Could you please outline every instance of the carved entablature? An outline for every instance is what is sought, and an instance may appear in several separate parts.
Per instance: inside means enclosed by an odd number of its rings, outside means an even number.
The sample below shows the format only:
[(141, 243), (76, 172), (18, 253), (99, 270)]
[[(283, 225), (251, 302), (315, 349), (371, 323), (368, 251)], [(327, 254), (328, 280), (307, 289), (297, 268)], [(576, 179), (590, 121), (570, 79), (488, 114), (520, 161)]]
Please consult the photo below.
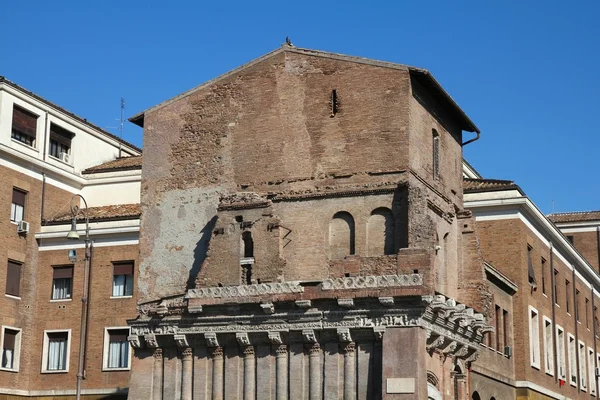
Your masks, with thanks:
[(154, 334), (148, 334), (144, 336), (145, 343), (148, 348), (157, 348), (158, 346), (158, 344), (156, 338)]
[(268, 338), (271, 343), (275, 345), (281, 345), (283, 342), (280, 332), (268, 332)]
[(189, 347), (188, 341), (186, 337), (186, 335), (174, 335), (174, 340), (178, 348), (185, 348)]
[(220, 347), (219, 344), (216, 333), (212, 332), (206, 332), (204, 335), (206, 342), (207, 346), (210, 347)]
[(243, 332), (239, 332), (237, 333), (236, 334), (236, 339), (239, 345), (242, 346), (250, 346), (250, 342), (248, 334)]
[(188, 298), (199, 299), (230, 298), (256, 296), (282, 294), (304, 293), (304, 287), (297, 281), (288, 281), (284, 282), (274, 282), (257, 284), (233, 286), (215, 287), (197, 288), (189, 290), (186, 296)]
[(321, 290), (333, 290), (356, 289), (384, 288), (391, 287), (416, 286), (423, 285), (423, 276), (419, 274), (406, 274), (404, 275), (392, 275), (370, 276), (343, 277), (337, 278), (330, 278), (323, 281), (321, 285)]
[(315, 336), (315, 331), (311, 329), (307, 329), (302, 331), (302, 335), (305, 342), (310, 343), (316, 343), (317, 341), (316, 334)]

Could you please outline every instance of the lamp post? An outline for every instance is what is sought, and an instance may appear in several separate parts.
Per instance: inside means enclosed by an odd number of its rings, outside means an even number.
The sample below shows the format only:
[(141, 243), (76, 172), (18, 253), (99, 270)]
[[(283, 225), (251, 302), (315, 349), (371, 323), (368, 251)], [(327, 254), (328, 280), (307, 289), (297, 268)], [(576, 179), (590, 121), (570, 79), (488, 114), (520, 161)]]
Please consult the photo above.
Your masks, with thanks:
[[(85, 357), (87, 341), (88, 316), (89, 310), (89, 290), (90, 286), (88, 280), (88, 275), (91, 280), (91, 256), (93, 247), (93, 243), (89, 237), (89, 223), (87, 202), (83, 196), (76, 194), (71, 198), (70, 205), (72, 215), (71, 228), (67, 235), (67, 239), (74, 240), (79, 240), (80, 236), (77, 230), (77, 217), (81, 214), (85, 219), (85, 241), (84, 267), (82, 301), (81, 319), (79, 343), (79, 354), (77, 378), (76, 399), (80, 400), (82, 380), (85, 378)], [(85, 204), (83, 209), (73, 203), (77, 197)]]

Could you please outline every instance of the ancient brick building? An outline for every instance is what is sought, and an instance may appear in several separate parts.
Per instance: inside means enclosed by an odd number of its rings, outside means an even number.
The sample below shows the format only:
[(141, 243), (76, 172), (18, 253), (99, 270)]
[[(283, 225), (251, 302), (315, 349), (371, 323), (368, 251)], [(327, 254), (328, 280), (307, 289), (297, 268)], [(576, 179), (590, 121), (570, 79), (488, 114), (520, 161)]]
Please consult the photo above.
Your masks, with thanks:
[[(0, 287), (3, 292), (0, 298), (0, 399), (54, 399), (75, 398), (81, 339), (85, 341), (82, 369), (85, 375), (82, 385), (82, 394), (89, 399), (126, 397), (131, 363), (129, 346), (126, 340), (129, 332), (126, 320), (136, 315), (132, 273), (138, 257), (140, 170), (141, 150), (0, 76), (0, 236)], [(84, 258), (84, 208), (80, 195), (88, 202), (87, 215), (90, 221), (91, 269), (87, 334), (81, 335)], [(71, 225), (70, 199), (83, 208), (77, 219), (77, 228), (82, 238), (78, 241), (68, 241), (66, 237)], [(69, 250), (77, 253), (69, 257)]]
[(480, 131), (425, 69), (285, 46), (130, 119), (144, 128), (144, 155), (142, 173), (142, 220), (138, 284), (139, 318), (130, 321), (135, 352), (129, 399), (415, 399), (468, 398), (469, 368), (480, 352), (483, 334), (492, 329), (486, 321), (493, 305), (475, 233), (475, 222), (463, 204), (462, 145)]

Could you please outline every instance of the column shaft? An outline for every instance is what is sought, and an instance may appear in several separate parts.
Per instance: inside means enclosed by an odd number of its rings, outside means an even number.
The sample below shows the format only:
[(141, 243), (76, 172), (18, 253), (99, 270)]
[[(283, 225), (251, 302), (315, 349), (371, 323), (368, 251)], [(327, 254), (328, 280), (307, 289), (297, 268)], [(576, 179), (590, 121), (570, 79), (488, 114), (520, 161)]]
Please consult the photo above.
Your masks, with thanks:
[(187, 348), (182, 351), (182, 387), (181, 392), (182, 400), (192, 400), (192, 393), (193, 371), (193, 360), (192, 358), (193, 352), (191, 348)]
[(345, 344), (344, 351), (344, 400), (355, 400), (356, 396), (356, 365), (355, 346), (355, 342), (350, 342)]
[(152, 396), (153, 400), (162, 400), (162, 394), (163, 372), (163, 354), (162, 349), (158, 348), (154, 350), (153, 356), (154, 360), (153, 371), (152, 392)]
[(319, 343), (314, 343), (309, 350), (309, 373), (310, 377), (309, 386), (309, 400), (320, 400), (321, 398), (321, 357), (321, 349)]
[(279, 345), (276, 350), (276, 400), (288, 400), (288, 351), (286, 345)]
[(224, 379), (223, 366), (224, 362), (223, 357), (223, 348), (219, 346), (213, 348), (212, 354), (213, 360), (213, 368), (212, 391), (212, 400), (223, 400), (223, 377)]
[(255, 388), (256, 377), (255, 366), (256, 368), (255, 359), (255, 354), (253, 346), (247, 346), (244, 350), (244, 400), (254, 400), (256, 391)]

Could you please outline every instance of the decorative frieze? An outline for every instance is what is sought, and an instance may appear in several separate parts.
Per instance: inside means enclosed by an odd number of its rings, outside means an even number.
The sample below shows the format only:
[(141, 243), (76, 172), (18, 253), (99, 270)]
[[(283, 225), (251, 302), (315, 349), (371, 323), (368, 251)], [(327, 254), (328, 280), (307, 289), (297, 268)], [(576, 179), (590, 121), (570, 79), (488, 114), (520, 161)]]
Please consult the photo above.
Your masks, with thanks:
[(190, 289), (187, 294), (186, 298), (230, 298), (256, 296), (279, 294), (304, 293), (304, 287), (297, 281), (288, 281), (286, 282), (276, 282), (236, 286), (214, 287), (200, 288)]
[(296, 299), (295, 304), (297, 307), (307, 309), (311, 307), (311, 300), (297, 300)]
[(381, 304), (387, 307), (391, 307), (394, 306), (394, 298), (392, 297), (379, 297), (378, 299), (380, 303)]
[(354, 308), (354, 302), (352, 298), (338, 298), (337, 301), (338, 305), (345, 308)]
[(321, 285), (322, 290), (338, 290), (349, 289), (380, 288), (391, 287), (414, 286), (423, 285), (423, 277), (419, 274), (406, 274), (404, 275), (393, 275), (371, 276), (342, 277), (340, 278), (330, 278), (323, 281)]

